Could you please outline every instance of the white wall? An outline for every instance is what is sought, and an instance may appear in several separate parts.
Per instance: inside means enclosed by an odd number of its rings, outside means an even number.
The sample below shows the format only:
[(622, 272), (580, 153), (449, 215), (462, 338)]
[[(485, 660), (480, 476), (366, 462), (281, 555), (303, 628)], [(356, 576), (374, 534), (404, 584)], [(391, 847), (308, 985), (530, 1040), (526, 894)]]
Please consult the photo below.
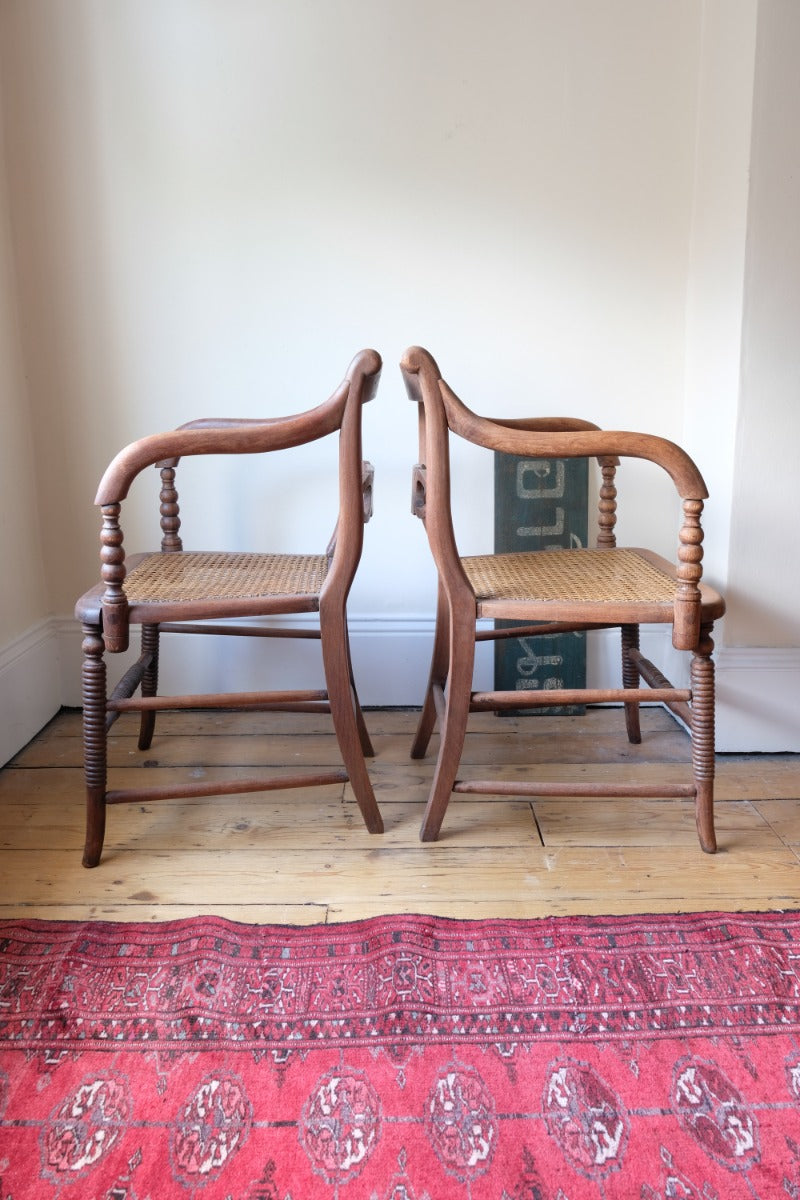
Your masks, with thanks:
[(2, 97), (0, 93), (0, 392), (2, 412), (2, 435), (0, 439), (0, 673), (0, 764), (38, 731), (60, 706), (56, 639), (47, 621), (48, 609), (40, 540), (38, 479), (20, 343), (16, 285), (4, 157)]
[(740, 396), (741, 344), (745, 281), (745, 251), (747, 236), (752, 112), (758, 6), (756, 0), (706, 0), (703, 10), (693, 201), (686, 314), (685, 355), (686, 370), (683, 444), (701, 465), (711, 498), (704, 514), (705, 545), (704, 572), (719, 586), (727, 579), (734, 484), (733, 468)]
[(746, 259), (747, 281), (743, 327), (741, 393), (731, 525), (730, 611), (726, 625), (726, 640), (730, 645), (770, 647), (800, 644), (800, 512), (798, 508), (797, 468), (800, 445), (800, 142), (800, 121), (786, 116), (800, 113), (800, 5), (782, 0), (766, 5), (759, 23), (754, 104), (749, 227)]
[[(37, 452), (70, 502), (55, 504), (46, 547), (55, 604), (63, 613), (94, 572), (95, 517), (87, 503), (103, 465), (120, 444), (149, 430), (220, 409), (248, 414), (277, 411), (328, 394), (356, 349), (375, 344), (387, 359), (384, 385), (367, 423), (367, 447), (378, 468), (378, 508), (353, 606), (371, 611), (430, 605), (429, 573), (404, 570), (394, 596), (384, 587), (394, 551), (421, 552), (420, 531), (407, 517), (408, 468), (413, 457), (413, 414), (400, 385), (395, 363), (410, 342), (428, 344), (465, 395), (488, 408), (578, 410), (623, 427), (643, 418), (657, 433), (680, 434), (683, 312), (690, 215), (698, 24), (695, 4), (579, 3), (565, 9), (547, 2), (493, 4), (489, 21), (485, 2), (375, 4), (371, 0), (205, 3), (190, 0), (52, 3), (26, 0), (9, 5), (6, 32), (16, 49), (8, 68), (15, 135), (11, 153), (32, 402), (42, 420)], [(225, 522), (236, 496), (204, 515), (210, 536)], [(484, 506), (468, 515), (490, 530), (491, 514)]]
[(738, 417), (730, 513), (730, 550), (723, 648), (718, 658), (721, 725), (719, 742), (724, 748), (800, 750), (800, 607), (800, 512), (797, 461), (800, 431), (800, 127), (794, 116), (800, 109), (800, 7), (792, 0), (763, 0), (759, 7), (755, 67)]
[[(386, 359), (382, 387), (366, 415), (365, 446), (377, 469), (376, 510), (350, 605), (366, 702), (414, 703), (425, 669), (434, 587), (421, 527), (408, 515), (409, 469), (415, 457), (415, 416), (395, 366), (408, 343), (426, 343), (466, 402), (491, 413), (556, 412), (586, 415), (608, 426), (642, 428), (691, 444), (715, 489), (707, 516), (726, 550), (708, 548), (712, 580), (724, 584), (733, 471), (730, 436), (707, 438), (699, 416), (705, 358), (703, 326), (718, 323), (716, 371), (725, 376), (722, 409), (733, 421), (735, 317), (741, 289), (756, 0), (575, 0), (557, 5), (548, 0), (412, 0), (401, 5), (362, 0), (114, 0), (5, 0), (0, 16), (7, 155), (22, 332), (45, 519), (42, 532), (49, 600), (65, 631), (75, 596), (96, 577), (95, 482), (113, 452), (135, 436), (220, 410), (249, 416), (287, 411), (327, 396), (357, 348), (374, 344)], [(201, 506), (186, 528), (191, 544), (210, 544), (225, 534), (250, 545), (279, 492), (277, 482), (243, 475), (237, 464), (214, 499), (188, 472), (183, 497)], [(630, 470), (631, 513), (620, 533), (634, 544), (648, 533), (667, 554), (674, 548), (677, 510), (666, 484), (655, 483), (659, 514), (645, 498), (646, 465)], [(467, 550), (491, 541), (491, 506), (475, 499), (490, 473), (465, 447), (458, 459), (471, 473), (459, 496)], [(124, 526), (131, 548), (151, 528), (156, 506), (136, 497)], [(718, 144), (734, 193), (718, 186), (706, 152)]]

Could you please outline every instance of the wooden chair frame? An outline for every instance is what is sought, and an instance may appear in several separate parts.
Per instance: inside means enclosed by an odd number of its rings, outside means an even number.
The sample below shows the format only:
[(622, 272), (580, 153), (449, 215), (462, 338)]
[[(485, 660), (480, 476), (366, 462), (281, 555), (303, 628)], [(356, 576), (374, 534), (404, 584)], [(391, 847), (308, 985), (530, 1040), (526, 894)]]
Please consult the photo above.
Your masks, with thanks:
[[(93, 867), (101, 860), (107, 805), (165, 798), (234, 794), (350, 781), (367, 828), (375, 834), (384, 829), (363, 756), (374, 754), (354, 685), (345, 605), (362, 551), (363, 527), (372, 512), (372, 467), (362, 460), (361, 407), (376, 394), (382, 363), (376, 351), (364, 350), (354, 358), (340, 387), (319, 407), (288, 417), (262, 420), (204, 419), (132, 443), (117, 455), (102, 477), (95, 502), (102, 510), (101, 582), (79, 599), (75, 613), (83, 628), (83, 720), (87, 815), (84, 866)], [(219, 591), (192, 598), (131, 599), (125, 587), (131, 571), (145, 562), (155, 571), (191, 560), (183, 549), (175, 474), (180, 458), (198, 455), (265, 454), (305, 444), (338, 432), (339, 508), (335, 531), (324, 556), (297, 556), (299, 567), (312, 557), (324, 578), (320, 586), (271, 589), (267, 586), (248, 596), (226, 595)], [(150, 747), (158, 710), (226, 709), (331, 712), (345, 769), (266, 778), (248, 778), (115, 790), (107, 790), (107, 732), (122, 712), (140, 711), (139, 749)], [(158, 696), (159, 637), (160, 632), (320, 639), (326, 689)], [(154, 464), (160, 471), (161, 552), (126, 558), (120, 521), (122, 505), (136, 476)], [(128, 649), (131, 625), (141, 625), (141, 655), (107, 697), (105, 651), (117, 653)], [(319, 614), (318, 629), (200, 623), (209, 620), (314, 612)]]
[[(413, 470), (412, 512), (423, 520), (438, 574), (437, 614), (430, 674), (411, 754), (423, 758), (438, 719), (441, 733), (437, 762), (420, 836), (424, 842), (437, 839), (452, 792), (498, 795), (694, 797), (699, 842), (710, 854), (716, 850), (713, 810), (714, 762), (714, 711), (713, 622), (724, 614), (724, 601), (701, 581), (702, 540), (701, 515), (707, 491), (698, 469), (682, 448), (662, 438), (640, 433), (602, 430), (591, 422), (571, 418), (489, 419), (469, 410), (443, 379), (435, 361), (425, 349), (411, 347), (400, 364), (407, 391), (419, 409), (419, 462)], [(451, 434), (488, 449), (533, 458), (596, 457), (602, 471), (597, 552), (631, 555), (657, 569), (675, 598), (669, 602), (615, 597), (591, 603), (568, 594), (544, 600), (534, 593), (523, 596), (480, 595), (468, 576), (471, 560), (460, 557), (451, 515), (449, 440)], [(469, 713), (528, 707), (619, 702), (623, 705), (629, 742), (640, 743), (639, 705), (643, 701), (660, 701), (685, 722), (692, 735), (693, 782), (683, 784), (557, 783), (544, 781), (514, 782), (457, 779)], [(472, 691), (475, 641), (606, 628), (621, 629), (622, 687), (525, 691)], [(616, 468), (625, 457), (649, 459), (668, 472), (684, 504), (675, 565), (646, 550), (616, 550)], [(671, 624), (673, 646), (692, 652), (691, 689), (676, 688), (639, 650), (639, 625), (653, 622)], [(476, 630), (476, 622), (483, 618), (514, 620), (515, 628)], [(556, 555), (587, 555), (586, 551), (559, 550)]]

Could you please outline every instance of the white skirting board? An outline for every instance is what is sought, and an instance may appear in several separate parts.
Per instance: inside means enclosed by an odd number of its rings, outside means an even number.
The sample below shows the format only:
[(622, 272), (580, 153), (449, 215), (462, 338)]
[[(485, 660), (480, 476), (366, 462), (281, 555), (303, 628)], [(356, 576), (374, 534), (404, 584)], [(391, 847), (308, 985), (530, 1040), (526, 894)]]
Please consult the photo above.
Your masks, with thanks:
[(739, 648), (722, 646), (715, 653), (717, 702), (716, 747), (719, 752), (800, 752), (800, 648)]
[(5, 647), (0, 652), (0, 766), (4, 764), (26, 744), (58, 711), (62, 703), (60, 665), (60, 640), (56, 623), (48, 619), (38, 623)]
[[(717, 749), (721, 752), (800, 752), (800, 648), (774, 649), (718, 647), (715, 653), (717, 684)], [(0, 732), (0, 763), (7, 762), (63, 705), (80, 706), (81, 631), (69, 617), (40, 622), (0, 652), (0, 706), (4, 715)], [(271, 641), (236, 638), (215, 639), (189, 636), (165, 636), (161, 674), (162, 691), (254, 690), (277, 686), (320, 687), (322, 680), (319, 646), (314, 642)], [(434, 623), (429, 614), (351, 616), (350, 626), (355, 675), (362, 703), (370, 707), (419, 706), (425, 689)], [(590, 634), (587, 656), (588, 680), (593, 686), (614, 685), (619, 681), (619, 642), (614, 630)], [(642, 649), (678, 686), (687, 684), (689, 657), (672, 650), (667, 629), (651, 626), (642, 628)], [(476, 687), (492, 687), (492, 647), (486, 642), (478, 648)], [(132, 650), (126, 655), (108, 656), (109, 684), (113, 685), (136, 653)]]

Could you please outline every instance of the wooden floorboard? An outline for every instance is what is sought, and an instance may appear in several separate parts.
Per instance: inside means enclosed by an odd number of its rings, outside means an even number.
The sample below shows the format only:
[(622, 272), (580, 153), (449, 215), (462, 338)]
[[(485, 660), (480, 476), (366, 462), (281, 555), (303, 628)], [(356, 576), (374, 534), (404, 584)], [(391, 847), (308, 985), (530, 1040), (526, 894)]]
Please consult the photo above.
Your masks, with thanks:
[[(80, 715), (64, 711), (0, 773), (0, 916), (92, 920), (171, 920), (210, 912), (246, 922), (305, 924), (344, 921), (393, 912), (433, 913), (451, 917), (533, 917), (551, 914), (756, 910), (800, 907), (800, 757), (788, 755), (720, 755), (717, 776), (718, 855), (704, 856), (697, 843), (692, 802), (670, 799), (453, 796), (438, 843), (424, 845), (417, 839), (438, 743), (434, 735), (427, 758), (413, 762), (408, 755), (416, 713), (384, 711), (366, 714), (377, 753), (369, 767), (386, 826), (383, 836), (366, 832), (349, 785), (114, 806), (109, 811), (105, 851), (98, 869), (82, 869), (83, 807)], [(661, 708), (643, 710), (643, 742), (629, 746), (620, 710), (598, 709), (577, 717), (502, 717), (482, 713), (471, 720), (460, 774), (465, 778), (674, 782), (686, 778), (690, 744), (684, 730)], [(111, 785), (120, 787), (287, 771), (339, 764), (338, 750), (328, 717), (322, 715), (173, 713), (160, 715), (151, 750), (137, 751), (135, 718), (126, 715), (114, 728), (110, 749)]]

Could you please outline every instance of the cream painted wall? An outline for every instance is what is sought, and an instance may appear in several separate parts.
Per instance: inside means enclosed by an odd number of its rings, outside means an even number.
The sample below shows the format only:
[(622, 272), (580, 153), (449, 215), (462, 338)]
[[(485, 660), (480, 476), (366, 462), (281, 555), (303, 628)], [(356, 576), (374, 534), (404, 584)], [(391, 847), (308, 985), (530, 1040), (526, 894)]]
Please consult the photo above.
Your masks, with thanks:
[(743, 324), (741, 394), (731, 523), (730, 608), (726, 623), (726, 643), (737, 646), (800, 646), (800, 504), (798, 500), (798, 456), (800, 449), (800, 160), (800, 71), (800, 5), (784, 0), (773, 0), (762, 9), (758, 30), (751, 166), (750, 212), (746, 262), (747, 282)]
[(797, 219), (800, 196), (800, 138), (792, 118), (800, 101), (796, 67), (800, 51), (800, 9), (784, 0), (705, 0), (704, 9), (692, 245), (687, 312), (687, 370), (685, 443), (703, 464), (714, 502), (706, 512), (706, 572), (723, 585), (729, 612), (717, 629), (717, 745), (720, 750), (800, 751), (800, 625), (796, 601), (800, 571), (800, 531), (796, 517), (800, 495), (795, 460), (800, 437), (800, 347), (796, 334), (800, 312), (800, 242)]
[[(0, 556), (3, 566), (0, 576), (0, 647), (20, 636), (35, 622), (45, 617), (48, 611), (40, 546), (37, 477), (20, 342), (15, 279), (5, 173), (0, 169), (0, 391), (3, 415), (0, 442)], [(0, 102), (0, 168), (3, 162), (2, 106)]]
[(735, 481), (733, 472), (740, 394), (741, 344), (744, 297), (753, 93), (758, 0), (705, 0), (703, 11), (693, 203), (686, 314), (686, 369), (683, 444), (701, 465), (712, 498), (704, 514), (705, 547), (704, 573), (721, 588), (728, 575), (731, 515)]
[(3, 417), (0, 438), (0, 664), (0, 766), (46, 723), (61, 705), (58, 642), (51, 627), (40, 535), (39, 484), (20, 335), (12, 230), (5, 166), (3, 106), (0, 92), (0, 411)]
[[(3, 9), (10, 130), (9, 160), (17, 224), (26, 353), (46, 493), (46, 554), (53, 605), (64, 614), (95, 572), (96, 521), (91, 502), (97, 477), (116, 448), (142, 433), (215, 411), (270, 414), (327, 396), (357, 348), (374, 344), (386, 358), (383, 387), (367, 418), (366, 447), (377, 468), (376, 514), (353, 598), (354, 613), (429, 610), (432, 578), (419, 527), (408, 515), (409, 468), (415, 454), (414, 417), (395, 366), (407, 343), (427, 343), (465, 399), (492, 412), (552, 411), (586, 413), (602, 423), (681, 436), (684, 320), (700, 21), (697, 3), (577, 0), (569, 5), (451, 0), (388, 5), (367, 0), (199, 3), (195, 0), (11, 1)], [(211, 504), (203, 491), (199, 542), (233, 531), (245, 542), (258, 533), (256, 518), (276, 497), (264, 481), (241, 477)], [(462, 493), (463, 522), (475, 544), (491, 537), (491, 514), (471, 481)], [(657, 523), (658, 539), (671, 550), (676, 536), (673, 500), (658, 482), (669, 509)], [(635, 504), (627, 533), (634, 541), (651, 519)], [(128, 524), (131, 545), (146, 521), (137, 508)]]

